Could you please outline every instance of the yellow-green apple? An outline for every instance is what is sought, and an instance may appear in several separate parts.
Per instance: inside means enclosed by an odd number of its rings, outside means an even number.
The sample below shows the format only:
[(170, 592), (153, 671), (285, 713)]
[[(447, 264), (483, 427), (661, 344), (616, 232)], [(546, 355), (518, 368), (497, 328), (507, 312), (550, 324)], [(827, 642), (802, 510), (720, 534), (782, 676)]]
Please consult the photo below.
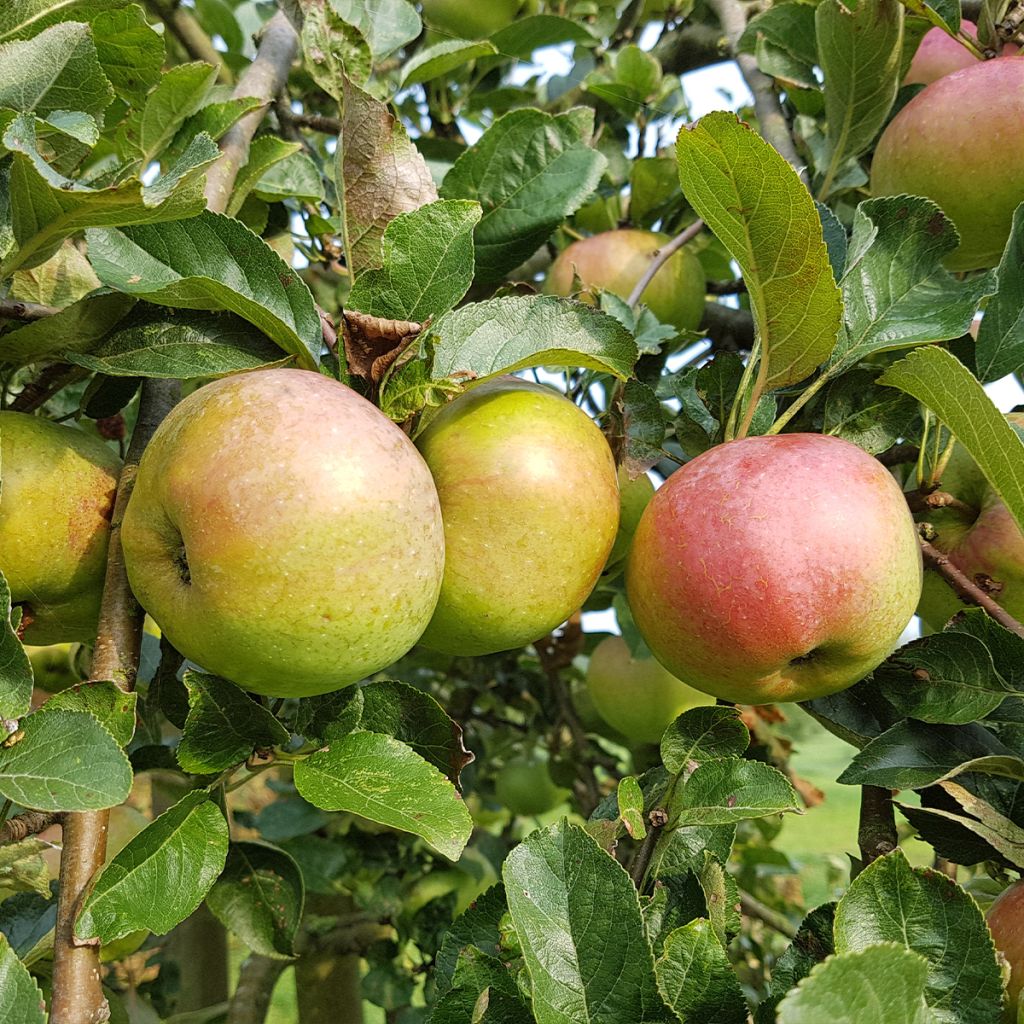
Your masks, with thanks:
[(634, 620), (657, 659), (678, 678), (715, 697), (748, 704), (806, 700), (840, 691), (866, 676), (891, 652), (915, 610), (921, 591), (921, 559), (915, 526), (899, 486), (882, 465), (858, 447), (838, 438), (811, 433), (745, 438), (713, 448), (679, 468), (653, 496), (635, 534), (626, 573), (627, 591)]
[(658, 743), (669, 725), (683, 712), (695, 707), (714, 705), (714, 698), (683, 683), (652, 657), (634, 658), (622, 636), (612, 636), (600, 642), (591, 655), (586, 677), (590, 693), (600, 715), (608, 724), (630, 740), (646, 743)]
[(539, 639), (580, 608), (599, 576), (614, 541), (618, 523), (619, 499), (614, 460), (603, 434), (583, 411), (555, 390), (511, 377), (479, 385), (453, 401), (433, 418), (416, 442), (435, 480), (443, 515), (446, 555), (443, 582), (437, 608), (422, 638), (423, 645), (448, 654), (479, 655), (515, 648)]
[(510, 24), (524, 5), (523, 0), (423, 0), (422, 6), (424, 21), (448, 37), (473, 40), (487, 37)]
[(75, 666), (75, 648), (70, 644), (58, 644), (44, 647), (25, 646), (32, 667), (34, 683), (37, 688), (48, 693), (58, 693), (83, 681)]
[(214, 381), (185, 398), (161, 424), (145, 452), (121, 531), (128, 576), (137, 598), (168, 639), (185, 657), (249, 690), (275, 696), (300, 696), (329, 692), (383, 668), (407, 652), (430, 620), (439, 590), (445, 554), (439, 504), (429, 470), (404, 432), (350, 388), (317, 373), (296, 369), (274, 369), (241, 374)]
[(1008, 1002), (1004, 1011), (1004, 1024), (1015, 1024), (1019, 1021), (1018, 1006), (1024, 985), (1024, 882), (1018, 881), (1002, 892), (992, 904), (987, 913), (987, 922), (996, 948), (1005, 958), (1010, 968), (1010, 976), (1007, 986)]
[(102, 440), (81, 430), (22, 413), (4, 412), (0, 414), (0, 455), (4, 482), (0, 499), (0, 567), (9, 584), (13, 603), (22, 606), (22, 638), (29, 644), (40, 646), (94, 638), (103, 586), (111, 516), (121, 460)]
[[(620, 229), (601, 233), (572, 243), (558, 255), (551, 267), (544, 288), (548, 293), (566, 296), (572, 292), (577, 277), (582, 286), (581, 300), (593, 302), (589, 289), (604, 289), (626, 299), (649, 266), (661, 246), (670, 239), (667, 235), (636, 229)], [(682, 330), (696, 330), (703, 316), (706, 284), (704, 272), (697, 257), (684, 248), (673, 254), (657, 272), (642, 294), (641, 299), (660, 321)]]
[(545, 813), (565, 801), (569, 793), (555, 784), (551, 778), (546, 761), (534, 756), (521, 756), (512, 759), (499, 771), (495, 784), (495, 793), (498, 799), (508, 810), (517, 815), (533, 816)]
[[(953, 271), (992, 267), (998, 262), (1009, 234), (1014, 208), (1024, 200), (1024, 135), (1019, 128), (1024, 119), (1024, 57), (1012, 56), (977, 62), (929, 84), (896, 115), (883, 132), (875, 151), (871, 171), (871, 191), (877, 196), (906, 194), (926, 196), (939, 205), (956, 226), (961, 244), (944, 262)], [(987, 142), (979, 151), (979, 138)]]
[(624, 466), (620, 466), (618, 473), (620, 500), (620, 515), (619, 528), (611, 551), (608, 557), (608, 565), (613, 566), (627, 555), (636, 529), (643, 512), (655, 492), (654, 484), (646, 473), (642, 474), (634, 479), (630, 479)]
[[(1024, 535), (1004, 504), (965, 449), (958, 442), (942, 476), (940, 489), (953, 495), (963, 505), (930, 510), (920, 516), (935, 528), (934, 546), (948, 555), (955, 566), (972, 579), (980, 576), (1001, 586), (992, 596), (1016, 619), (1024, 618)], [(927, 627), (937, 631), (963, 607), (947, 584), (935, 572), (926, 572), (923, 591), (918, 613)], [(1012, 413), (1007, 417), (1024, 438), (1024, 413)]]

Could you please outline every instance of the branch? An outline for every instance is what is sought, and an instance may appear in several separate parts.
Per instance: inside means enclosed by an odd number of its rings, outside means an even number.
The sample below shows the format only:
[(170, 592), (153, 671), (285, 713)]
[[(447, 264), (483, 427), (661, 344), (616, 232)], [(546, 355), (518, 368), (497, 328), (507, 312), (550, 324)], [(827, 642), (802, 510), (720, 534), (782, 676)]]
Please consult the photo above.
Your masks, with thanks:
[(740, 890), (741, 912), (749, 918), (758, 920), (774, 930), (792, 940), (796, 937), (797, 929), (785, 916), (774, 910), (745, 891)]
[(970, 516), (972, 520), (977, 516), (977, 509), (956, 498), (951, 494), (940, 490), (930, 491), (917, 490), (905, 492), (905, 497), (912, 512), (923, 512), (941, 508), (950, 508)]
[(806, 186), (808, 181), (803, 161), (797, 153), (789, 126), (774, 88), (774, 81), (759, 70), (756, 59), (752, 54), (736, 52), (739, 40), (746, 28), (747, 20), (746, 10), (740, 0), (709, 0), (709, 6), (714, 10), (729, 41), (730, 49), (743, 77), (752, 93), (760, 134), (771, 145), (792, 165)]
[(340, 135), (342, 128), (341, 119), (320, 114), (293, 111), (286, 103), (280, 102), (275, 107), (275, 113), (283, 123), (306, 128), (330, 135)]
[(752, 315), (749, 310), (738, 309), (716, 302), (707, 302), (700, 327), (711, 339), (716, 350), (749, 351), (754, 343), (754, 328)]
[(699, 218), (655, 252), (654, 257), (644, 273), (637, 282), (627, 299), (627, 303), (630, 307), (634, 307), (638, 304), (643, 293), (657, 273), (673, 254), (698, 235), (704, 226), (704, 222)]
[(67, 363), (58, 362), (46, 366), (34, 380), (28, 382), (13, 399), (10, 405), (11, 411), (24, 412), (32, 412), (44, 405), (51, 397), (68, 385), (87, 376), (87, 370)]
[(261, 105), (245, 115), (232, 126), (219, 142), (221, 156), (208, 170), (205, 190), (208, 206), (212, 211), (225, 212), (238, 172), (247, 160), (250, 143), (265, 114), (267, 107), (284, 86), (298, 46), (298, 37), (291, 23), (283, 13), (279, 12), (267, 23), (256, 57), (242, 75), (233, 93), (233, 98), (256, 97), (262, 101)]
[(1012, 616), (976, 583), (953, 564), (948, 556), (922, 537), (919, 539), (925, 567), (933, 569), (944, 579), (960, 600), (966, 604), (982, 608), (996, 621), (1019, 636), (1024, 637), (1024, 626)]
[(31, 835), (35, 835), (43, 831), (52, 825), (61, 821), (63, 816), (61, 812), (26, 811), (7, 820), (0, 828), (0, 844), (15, 843), (20, 841)]
[(636, 854), (630, 869), (630, 875), (639, 894), (642, 894), (647, 873), (661, 830), (668, 821), (668, 815), (663, 808), (655, 808), (648, 816), (649, 827), (642, 844)]
[(33, 322), (58, 313), (59, 309), (55, 307), (12, 299), (0, 299), (0, 318), (16, 320), (27, 322)]
[(665, 35), (652, 50), (652, 54), (659, 59), (666, 74), (680, 75), (727, 59), (727, 43), (718, 27), (697, 22), (689, 21)]
[(226, 1024), (263, 1024), (268, 1011), (274, 988), (280, 975), (289, 964), (287, 960), (272, 958), (256, 954), (250, 954), (241, 965), (237, 986), (230, 1002)]
[(180, 43), (191, 59), (205, 62), (218, 68), (218, 81), (225, 84), (232, 84), (234, 80), (233, 74), (226, 62), (225, 55), (217, 50), (190, 10), (180, 4), (179, 0), (153, 0), (153, 8), (169, 30)]
[(894, 446), (887, 451), (876, 456), (877, 461), (888, 468), (909, 463), (915, 463), (919, 456), (919, 448), (915, 445), (908, 443), (902, 443)]
[(861, 787), (861, 803), (858, 836), (858, 842), (862, 859), (861, 870), (876, 859), (890, 853), (898, 847), (898, 838), (893, 807), (891, 790), (878, 787), (865, 785)]

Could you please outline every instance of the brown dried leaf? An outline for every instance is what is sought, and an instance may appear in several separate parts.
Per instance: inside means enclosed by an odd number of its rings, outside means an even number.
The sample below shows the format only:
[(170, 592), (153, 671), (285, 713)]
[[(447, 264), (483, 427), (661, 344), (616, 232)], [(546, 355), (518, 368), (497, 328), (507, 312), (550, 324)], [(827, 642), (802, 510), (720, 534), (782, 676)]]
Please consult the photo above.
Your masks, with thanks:
[(342, 329), (345, 355), (349, 372), (366, 380), (371, 386), (372, 394), (376, 395), (384, 375), (402, 353), (421, 332), (424, 326), (416, 322), (388, 320), (353, 311), (344, 311), (342, 315)]

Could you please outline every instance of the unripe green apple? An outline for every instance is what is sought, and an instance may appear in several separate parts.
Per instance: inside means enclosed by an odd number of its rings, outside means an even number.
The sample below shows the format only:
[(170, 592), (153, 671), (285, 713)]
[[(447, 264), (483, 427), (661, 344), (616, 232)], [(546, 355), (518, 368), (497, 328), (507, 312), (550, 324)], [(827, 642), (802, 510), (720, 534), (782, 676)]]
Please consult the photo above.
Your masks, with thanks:
[(654, 485), (649, 476), (645, 473), (631, 480), (623, 465), (619, 467), (618, 474), (620, 501), (620, 513), (619, 528), (611, 551), (608, 558), (608, 564), (612, 566), (627, 555), (642, 514), (655, 492)]
[(992, 267), (998, 262), (1008, 237), (1015, 207), (1024, 200), (1024, 133), (1019, 128), (1024, 119), (1024, 57), (1013, 56), (978, 62), (933, 82), (912, 99), (885, 128), (875, 151), (871, 172), (871, 192), (877, 196), (906, 194), (926, 196), (938, 204), (957, 227), (962, 244), (944, 261), (951, 271)]
[[(670, 239), (667, 235), (635, 229), (621, 229), (601, 233), (573, 243), (560, 253), (552, 265), (545, 286), (546, 293), (567, 296), (573, 291), (575, 275), (583, 285), (583, 301), (594, 301), (586, 289), (601, 288), (626, 299), (654, 258), (659, 248)], [(704, 273), (698, 258), (686, 249), (680, 249), (669, 258), (642, 293), (641, 299), (660, 321), (681, 330), (697, 330), (703, 316), (706, 284)]]
[(74, 666), (74, 647), (70, 644), (58, 644), (44, 647), (25, 646), (32, 667), (34, 683), (36, 687), (48, 693), (58, 693), (83, 681)]
[(996, 949), (1004, 955), (1010, 967), (1010, 977), (1007, 987), (1008, 1003), (1004, 1011), (1004, 1024), (1018, 1024), (1018, 1004), (1024, 984), (1024, 882), (1018, 881), (1002, 892), (992, 904), (987, 913), (987, 921)]
[(741, 439), (710, 449), (676, 471), (649, 503), (635, 535), (626, 571), (627, 591), (635, 622), (657, 659), (678, 678), (703, 691), (728, 700), (750, 704), (806, 700), (840, 691), (866, 676), (891, 652), (915, 610), (921, 591), (921, 557), (914, 523), (898, 484), (877, 460), (843, 439), (813, 434), (785, 434)]
[(560, 392), (510, 377), (476, 386), (435, 415), (417, 441), (436, 483), (443, 515), (446, 553), (443, 584), (435, 613), (420, 642), (448, 654), (479, 655), (515, 648), (539, 639), (581, 607), (597, 580), (613, 543), (618, 523), (619, 501), (614, 460), (605, 438), (589, 417)]
[[(967, 509), (950, 507), (930, 510), (919, 517), (932, 524), (937, 532), (931, 543), (950, 557), (953, 564), (972, 579), (981, 574), (1003, 586), (993, 597), (1016, 619), (1024, 618), (1024, 535), (1004, 504), (965, 449), (958, 442), (943, 473), (940, 488), (966, 505)], [(926, 626), (939, 631), (949, 619), (964, 607), (947, 584), (935, 572), (926, 572), (922, 596), (918, 612)], [(1024, 413), (1013, 413), (1007, 417), (1024, 437)]]
[(100, 439), (81, 430), (22, 413), (0, 411), (0, 457), (4, 482), (0, 499), (0, 567), (9, 584), (13, 603), (22, 605), (24, 642), (37, 646), (94, 638), (102, 593), (112, 510), (121, 460)]
[(510, 24), (523, 6), (523, 0), (423, 0), (422, 5), (424, 21), (449, 37), (472, 40), (485, 38)]
[(522, 756), (510, 760), (500, 771), (495, 782), (495, 793), (499, 801), (511, 812), (516, 815), (535, 816), (551, 810), (567, 798), (569, 792), (555, 785), (549, 773), (547, 763), (539, 758)]
[(351, 389), (318, 373), (295, 369), (271, 369), (235, 375), (205, 385), (178, 404), (157, 430), (144, 455), (121, 531), (126, 565), (133, 592), (175, 648), (192, 661), (252, 691), (275, 696), (302, 696), (333, 691), (391, 664), (416, 642), (435, 606), (445, 559), (439, 501), (428, 470), (404, 432)]
[(632, 741), (647, 743), (659, 743), (667, 727), (683, 712), (695, 707), (714, 705), (714, 698), (689, 686), (674, 676), (654, 658), (634, 658), (622, 636), (607, 637), (593, 650), (586, 676), (588, 686), (598, 711), (606, 723)]

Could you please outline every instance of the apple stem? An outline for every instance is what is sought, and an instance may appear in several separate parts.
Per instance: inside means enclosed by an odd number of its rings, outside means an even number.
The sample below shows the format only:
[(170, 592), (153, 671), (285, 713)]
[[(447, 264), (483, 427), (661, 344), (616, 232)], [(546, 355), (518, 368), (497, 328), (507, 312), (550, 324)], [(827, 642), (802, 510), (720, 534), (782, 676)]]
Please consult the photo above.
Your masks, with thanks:
[(662, 827), (668, 819), (667, 813), (660, 810), (654, 810), (648, 817), (648, 829), (645, 837), (635, 856), (630, 868), (630, 875), (638, 891), (642, 895), (645, 887), (646, 877), (655, 848), (662, 831)]
[(1024, 637), (1024, 626), (1012, 616), (988, 594), (950, 561), (948, 556), (921, 537), (919, 540), (925, 566), (937, 571), (963, 603), (982, 608), (997, 622), (1020, 637)]
[[(63, 815), (59, 812), (28, 811), (5, 820), (0, 829), (0, 844), (14, 843), (19, 842), (29, 836), (38, 834), (52, 825), (61, 822)], [(5, 803), (10, 804), (10, 800)]]
[(888, 789), (867, 785), (861, 787), (861, 800), (858, 839), (862, 862), (860, 866), (861, 870), (876, 859), (894, 851), (899, 845), (892, 800), (892, 791)]
[(633, 288), (627, 299), (627, 304), (634, 309), (639, 303), (641, 296), (660, 269), (671, 257), (676, 252), (698, 235), (705, 226), (703, 220), (698, 218), (672, 239), (656, 250), (650, 263)]

